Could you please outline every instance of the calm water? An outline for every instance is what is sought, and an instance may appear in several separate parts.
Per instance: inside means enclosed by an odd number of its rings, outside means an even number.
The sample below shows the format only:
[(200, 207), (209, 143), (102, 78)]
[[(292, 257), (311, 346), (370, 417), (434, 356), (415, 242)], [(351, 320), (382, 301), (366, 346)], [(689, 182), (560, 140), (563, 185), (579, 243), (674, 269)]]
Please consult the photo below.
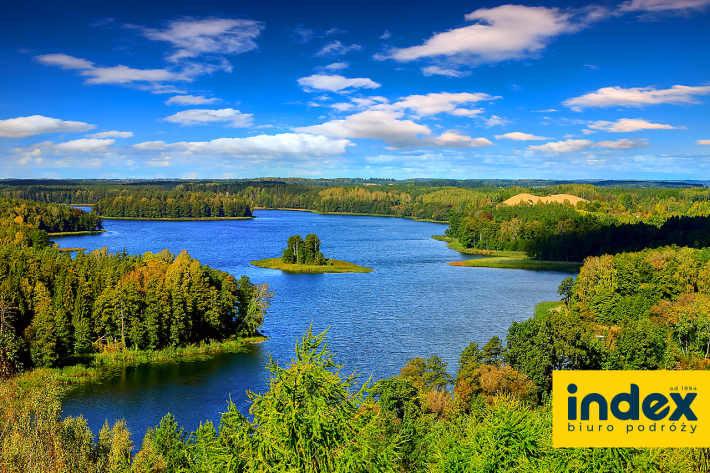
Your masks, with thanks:
[[(312, 323), (315, 333), (329, 328), (327, 340), (336, 360), (345, 365), (344, 372), (359, 371), (364, 378), (381, 379), (396, 374), (408, 358), (436, 354), (449, 363), (449, 371), (455, 373), (459, 354), (472, 340), (482, 344), (495, 335), (504, 338), (510, 323), (531, 317), (535, 303), (557, 299), (557, 287), (567, 273), (456, 267), (445, 264), (467, 258), (429, 237), (445, 233), (446, 225), (392, 218), (319, 215), (306, 212), (257, 211), (257, 220), (198, 222), (172, 222), (105, 220), (106, 233), (94, 236), (56, 238), (62, 247), (82, 247), (91, 250), (106, 246), (112, 252), (126, 250), (131, 253), (169, 249), (175, 254), (184, 249), (203, 264), (269, 284), (275, 292), (263, 329), (269, 340), (236, 354), (223, 354), (207, 360), (154, 366), (148, 365), (123, 369), (102, 383), (79, 387), (64, 400), (65, 415), (83, 414), (96, 434), (106, 420), (125, 419), (139, 444), (147, 428), (155, 426), (168, 411), (188, 430), (194, 430), (202, 420), (218, 422), (229, 398), (246, 414), (249, 406), (246, 391), (265, 392), (268, 383), (266, 366), (269, 354), (276, 360), (289, 361), (296, 341)], [(249, 266), (251, 260), (279, 256), (289, 235), (316, 233), (323, 242), (322, 251), (328, 257), (349, 261), (375, 269), (368, 274), (292, 274)]]

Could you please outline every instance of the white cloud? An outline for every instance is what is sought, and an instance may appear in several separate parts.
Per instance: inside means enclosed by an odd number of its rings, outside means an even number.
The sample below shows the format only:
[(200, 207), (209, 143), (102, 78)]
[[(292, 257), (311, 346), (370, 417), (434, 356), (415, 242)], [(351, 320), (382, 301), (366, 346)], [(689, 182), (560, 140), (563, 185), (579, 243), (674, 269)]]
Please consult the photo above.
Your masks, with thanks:
[(349, 67), (349, 63), (345, 62), (337, 62), (323, 67), (323, 69), (327, 70), (332, 72), (344, 69)]
[(703, 145), (710, 145), (710, 140), (698, 140), (696, 143), (696, 144)]
[(421, 69), (424, 76), (443, 75), (449, 77), (454, 77), (458, 78), (463, 77), (470, 75), (470, 72), (460, 71), (455, 69), (449, 68), (443, 68), (439, 66), (429, 66), (421, 68)]
[(474, 65), (498, 62), (529, 57), (543, 50), (555, 36), (575, 31), (580, 28), (570, 23), (570, 15), (560, 12), (558, 8), (530, 7), (519, 5), (503, 5), (489, 9), (481, 8), (465, 16), (466, 21), (475, 21), (475, 24), (437, 34), (428, 39), (422, 45), (405, 48), (392, 48), (384, 53), (375, 55), (375, 59), (392, 59), (402, 62), (431, 57), (443, 57), (453, 62)]
[(352, 115), (342, 120), (333, 120), (323, 124), (306, 127), (296, 128), (296, 132), (311, 133), (336, 138), (364, 138), (379, 139), (393, 146), (408, 146), (418, 143), (419, 135), (429, 135), (431, 131), (428, 127), (413, 122), (409, 120), (400, 120), (404, 113), (399, 112), (390, 112), (370, 110)]
[(582, 132), (583, 134), (588, 135), (596, 133), (596, 131), (587, 129), (583, 129)]
[(635, 139), (631, 140), (627, 139), (620, 139), (615, 141), (610, 141), (606, 140), (597, 142), (593, 147), (598, 148), (628, 149), (645, 147), (650, 145), (646, 139)]
[(710, 4), (710, 0), (632, 0), (622, 3), (619, 7), (619, 11), (650, 11), (654, 12), (672, 10), (697, 9), (702, 9)]
[(129, 138), (135, 135), (131, 132), (109, 131), (105, 132), (102, 132), (86, 135), (87, 138)]
[(348, 46), (337, 40), (332, 42), (325, 45), (321, 50), (314, 54), (314, 56), (319, 57), (337, 56), (341, 56), (351, 51), (361, 51), (363, 48), (363, 46), (354, 44)]
[(484, 120), (484, 126), (488, 128), (490, 127), (497, 126), (501, 126), (510, 123), (510, 121), (504, 118), (499, 117), (494, 115), (493, 115), (487, 119)]
[(219, 154), (233, 156), (248, 156), (273, 157), (287, 155), (300, 155), (306, 157), (343, 154), (347, 147), (354, 145), (347, 139), (331, 139), (327, 137), (308, 134), (285, 133), (276, 135), (261, 135), (245, 138), (221, 138), (206, 142), (184, 142), (174, 143), (166, 146), (174, 149), (183, 150), (190, 154)]
[(212, 110), (206, 109), (194, 109), (182, 111), (165, 118), (165, 120), (174, 123), (179, 123), (183, 126), (215, 122), (231, 122), (226, 126), (233, 127), (249, 127), (253, 122), (253, 114), (242, 114), (239, 110), (235, 110), (231, 108)]
[(81, 70), (80, 75), (87, 77), (85, 84), (127, 84), (137, 82), (192, 81), (195, 75), (205, 72), (205, 69), (193, 68), (180, 74), (174, 73), (165, 69), (135, 69), (122, 65), (111, 67), (95, 67), (92, 62), (63, 54), (38, 55), (35, 59), (41, 63), (47, 65), (59, 66), (63, 69), (76, 70)]
[(255, 41), (265, 26), (262, 22), (244, 19), (213, 18), (199, 20), (188, 18), (172, 21), (163, 29), (153, 29), (141, 27), (133, 27), (141, 30), (144, 36), (155, 41), (164, 41), (170, 43), (176, 50), (168, 59), (172, 61), (212, 54), (223, 55), (234, 55), (243, 53), (257, 48)]
[(428, 127), (409, 120), (403, 120), (403, 111), (393, 111), (368, 110), (347, 117), (341, 120), (332, 120), (320, 125), (296, 128), (296, 132), (312, 133), (337, 138), (364, 138), (381, 140), (389, 145), (389, 149), (397, 149), (401, 147), (416, 146), (468, 147), (488, 146), (493, 144), (485, 138), (473, 138), (462, 135), (454, 131), (448, 131), (439, 136), (431, 137), (431, 131)]
[(388, 39), (392, 36), (389, 30), (387, 30), (377, 39), (386, 40)]
[(621, 133), (628, 132), (633, 132), (648, 129), (686, 129), (686, 127), (680, 126), (675, 126), (653, 123), (651, 123), (643, 119), (632, 119), (622, 118), (615, 122), (605, 121), (598, 121), (587, 126), (591, 129), (612, 132), (617, 132)]
[(562, 153), (582, 151), (594, 148), (629, 149), (650, 146), (646, 139), (633, 139), (635, 140), (622, 139), (614, 141), (606, 141), (594, 142), (590, 140), (577, 140), (569, 139), (565, 141), (554, 142), (536, 146), (528, 146), (527, 150), (540, 151), (550, 151)]
[(710, 93), (710, 86), (688, 86), (676, 85), (669, 89), (659, 90), (652, 87), (625, 89), (617, 86), (602, 88), (594, 92), (563, 101), (563, 105), (575, 111), (581, 111), (585, 108), (594, 107), (611, 107), (615, 106), (642, 107), (649, 105), (660, 104), (700, 103), (694, 96), (699, 95), (705, 95)]
[(448, 131), (434, 138), (433, 142), (438, 146), (445, 147), (453, 147), (457, 148), (491, 146), (494, 144), (485, 138), (473, 138), (468, 136), (462, 135), (455, 131)]
[(296, 82), (307, 91), (320, 90), (327, 90), (333, 92), (337, 92), (351, 88), (364, 88), (373, 89), (382, 86), (368, 78), (348, 78), (338, 75), (328, 75), (317, 74), (310, 76), (301, 78)]
[(58, 151), (69, 152), (82, 152), (87, 153), (102, 152), (106, 152), (107, 148), (115, 144), (115, 140), (111, 139), (79, 139), (77, 140), (55, 144), (53, 148)]
[(551, 138), (549, 138), (538, 136), (532, 134), (528, 134), (520, 132), (513, 132), (500, 135), (495, 135), (495, 139), (509, 139), (517, 141), (542, 140), (547, 140)]
[(221, 100), (217, 98), (205, 98), (204, 96), (182, 95), (170, 97), (165, 103), (167, 105), (175, 104), (182, 105), (201, 105), (215, 103)]
[(164, 141), (151, 141), (149, 142), (145, 142), (132, 145), (132, 148), (139, 150), (162, 150), (166, 149), (167, 145)]
[(72, 133), (89, 131), (97, 126), (86, 123), (77, 121), (66, 121), (40, 115), (31, 116), (0, 120), (0, 137), (11, 138), (22, 138), (46, 133), (67, 132)]
[(397, 102), (389, 104), (378, 105), (372, 108), (396, 110), (411, 109), (415, 111), (418, 115), (425, 116), (446, 112), (453, 115), (473, 115), (481, 112), (478, 110), (457, 109), (457, 104), (474, 103), (482, 101), (489, 101), (500, 99), (500, 96), (493, 96), (483, 93), (444, 93), (432, 93), (425, 95), (413, 95), (402, 98)]
[(544, 145), (534, 145), (528, 146), (527, 150), (543, 151), (566, 152), (574, 152), (589, 149), (594, 145), (594, 142), (589, 140), (577, 140), (569, 139), (564, 141), (548, 143)]

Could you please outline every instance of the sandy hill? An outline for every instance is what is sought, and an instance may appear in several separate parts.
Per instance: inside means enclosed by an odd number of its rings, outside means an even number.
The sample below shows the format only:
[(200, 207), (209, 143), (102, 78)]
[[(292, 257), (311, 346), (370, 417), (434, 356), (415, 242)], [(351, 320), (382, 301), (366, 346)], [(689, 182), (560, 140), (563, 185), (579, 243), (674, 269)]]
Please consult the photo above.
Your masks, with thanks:
[(562, 194), (543, 196), (538, 196), (522, 193), (508, 199), (502, 202), (508, 205), (516, 205), (522, 202), (525, 202), (531, 204), (535, 204), (539, 201), (546, 203), (555, 202), (562, 203), (566, 200), (570, 202), (572, 205), (576, 205), (580, 201), (586, 201), (585, 199), (567, 194)]

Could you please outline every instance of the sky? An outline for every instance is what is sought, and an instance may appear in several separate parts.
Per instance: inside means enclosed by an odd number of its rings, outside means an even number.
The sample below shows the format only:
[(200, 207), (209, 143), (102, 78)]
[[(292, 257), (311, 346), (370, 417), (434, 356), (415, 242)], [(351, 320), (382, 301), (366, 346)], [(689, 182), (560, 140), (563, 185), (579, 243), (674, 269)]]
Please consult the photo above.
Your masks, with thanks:
[(193, 178), (318, 177), (498, 179), (619, 179), (653, 180), (710, 179), (710, 0), (537, 1), (533, 3), (398, 1), (225, 2), (213, 1), (54, 1), (8, 2), (0, 18), (0, 178)]

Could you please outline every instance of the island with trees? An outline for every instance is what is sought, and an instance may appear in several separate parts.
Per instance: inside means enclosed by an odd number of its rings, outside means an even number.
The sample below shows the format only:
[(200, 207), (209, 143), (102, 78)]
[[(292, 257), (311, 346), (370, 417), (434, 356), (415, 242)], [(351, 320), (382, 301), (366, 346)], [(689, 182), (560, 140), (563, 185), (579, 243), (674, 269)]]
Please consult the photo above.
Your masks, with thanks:
[(359, 266), (349, 262), (331, 259), (326, 259), (320, 249), (322, 242), (315, 234), (308, 234), (304, 240), (300, 235), (294, 235), (288, 238), (286, 248), (282, 250), (282, 258), (273, 258), (251, 261), (252, 265), (263, 268), (276, 269), (290, 272), (307, 273), (337, 273), (354, 272), (361, 273), (372, 272), (371, 268)]

